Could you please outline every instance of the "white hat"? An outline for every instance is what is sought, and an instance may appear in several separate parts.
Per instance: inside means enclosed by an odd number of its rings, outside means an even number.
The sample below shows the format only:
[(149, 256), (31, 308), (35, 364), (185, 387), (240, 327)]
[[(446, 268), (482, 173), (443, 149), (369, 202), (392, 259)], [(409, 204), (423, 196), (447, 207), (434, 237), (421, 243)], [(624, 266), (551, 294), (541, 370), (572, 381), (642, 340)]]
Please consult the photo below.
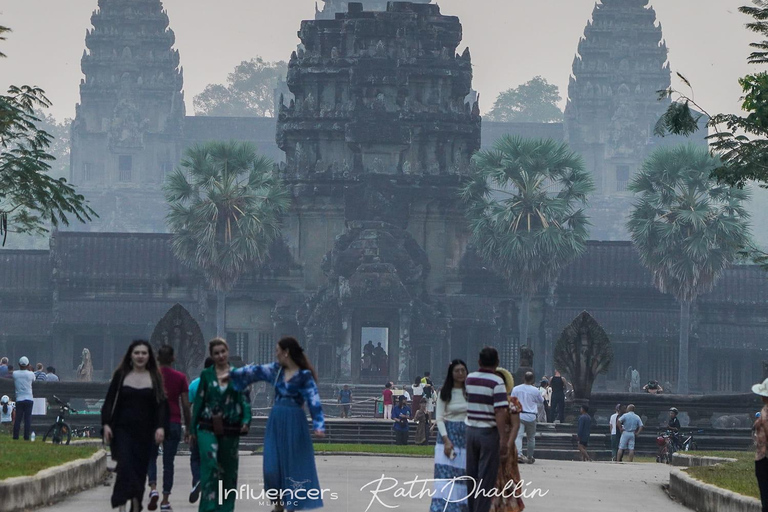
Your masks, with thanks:
[(762, 396), (768, 397), (768, 378), (761, 383), (753, 385), (751, 389), (756, 394)]
[(19, 360), (19, 365), (23, 366), (27, 366), (29, 364), (29, 360), (26, 356), (22, 356)]
[(9, 396), (7, 395), (3, 395), (1, 399), (0, 397), (0, 403), (5, 403), (3, 404), (9, 403)]

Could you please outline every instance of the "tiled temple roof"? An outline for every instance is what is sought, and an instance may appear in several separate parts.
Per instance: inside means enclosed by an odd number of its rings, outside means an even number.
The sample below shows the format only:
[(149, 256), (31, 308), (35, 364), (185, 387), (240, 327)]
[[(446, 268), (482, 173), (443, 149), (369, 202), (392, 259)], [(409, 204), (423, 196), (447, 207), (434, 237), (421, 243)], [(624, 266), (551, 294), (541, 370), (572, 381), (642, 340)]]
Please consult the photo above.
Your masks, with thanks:
[(700, 301), (706, 303), (726, 303), (743, 305), (754, 304), (768, 304), (768, 272), (756, 265), (739, 265), (727, 269), (715, 285), (712, 292), (702, 296)]
[[(675, 309), (663, 310), (638, 310), (618, 309), (612, 310), (587, 308), (586, 310), (603, 328), (609, 336), (622, 338), (663, 337), (677, 337), (679, 333), (679, 310)], [(557, 337), (565, 327), (567, 327), (585, 308), (557, 308), (551, 322)]]
[[(70, 324), (76, 324), (81, 323), (94, 324), (153, 325), (160, 321), (170, 308), (176, 304), (174, 300), (163, 301), (93, 300), (95, 301), (77, 300), (75, 301), (64, 301), (60, 303), (58, 316), (61, 323)], [(198, 315), (198, 308), (196, 304), (184, 302), (182, 304), (194, 317)]]
[(590, 241), (587, 245), (587, 252), (563, 270), (558, 281), (558, 287), (566, 288), (575, 287), (645, 288), (652, 289), (653, 285), (650, 273), (641, 265), (634, 248), (630, 242), (608, 242)]
[(27, 309), (15, 310), (9, 310), (4, 308), (0, 310), (0, 331), (4, 335), (9, 336), (40, 337), (50, 336), (52, 313), (50, 309), (44, 310), (31, 310)]
[(167, 234), (101, 233), (61, 232), (56, 235), (55, 246), (58, 275), (58, 279), (88, 280), (123, 279), (132, 281), (141, 280), (149, 280), (156, 281), (182, 278), (186, 281), (192, 277), (192, 272), (178, 261), (171, 251), (171, 235)]
[(765, 349), (768, 345), (768, 325), (737, 325), (715, 324), (701, 324), (697, 330), (699, 346), (703, 348), (728, 349), (751, 349), (760, 348)]
[(0, 272), (2, 272), (2, 279), (0, 279), (0, 294), (7, 295), (22, 295), (26, 296), (33, 295), (48, 295), (50, 291), (50, 280), (51, 272), (49, 251), (31, 250), (2, 250), (0, 254)]

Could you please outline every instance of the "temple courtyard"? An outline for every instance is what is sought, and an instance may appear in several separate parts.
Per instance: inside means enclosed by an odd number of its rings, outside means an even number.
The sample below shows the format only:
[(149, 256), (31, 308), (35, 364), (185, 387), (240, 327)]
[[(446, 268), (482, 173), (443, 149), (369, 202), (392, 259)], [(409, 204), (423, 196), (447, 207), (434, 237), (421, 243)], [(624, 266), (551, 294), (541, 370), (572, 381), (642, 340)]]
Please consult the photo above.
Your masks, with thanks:
[[(604, 462), (588, 463), (542, 460), (537, 460), (535, 464), (521, 466), (521, 476), (526, 481), (525, 491), (527, 495), (539, 488), (544, 495), (526, 499), (526, 510), (585, 512), (681, 511), (690, 510), (668, 498), (662, 486), (668, 482), (670, 466), (651, 463), (617, 464)], [(390, 510), (409, 512), (426, 512), (429, 508), (430, 498), (424, 493), (419, 497), (423, 488), (430, 489), (431, 485), (411, 482), (415, 479), (430, 479), (433, 475), (432, 460), (427, 458), (389, 457), (378, 456), (317, 456), (321, 486), (330, 491), (326, 494), (325, 509), (334, 512), (382, 512)], [(40, 511), (73, 512), (108, 510), (113, 480), (113, 476), (108, 483), (78, 494)], [(175, 512), (191, 512), (197, 510), (197, 504), (189, 504), (190, 476), (188, 458), (179, 456), (176, 460), (176, 483), (171, 501)], [(241, 452), (239, 484), (248, 484), (251, 493), (258, 494), (262, 489), (262, 457)], [(245, 499), (237, 504), (236, 509), (243, 511), (269, 511), (273, 508), (260, 499)], [(331, 493), (337, 494), (338, 499), (328, 499)]]

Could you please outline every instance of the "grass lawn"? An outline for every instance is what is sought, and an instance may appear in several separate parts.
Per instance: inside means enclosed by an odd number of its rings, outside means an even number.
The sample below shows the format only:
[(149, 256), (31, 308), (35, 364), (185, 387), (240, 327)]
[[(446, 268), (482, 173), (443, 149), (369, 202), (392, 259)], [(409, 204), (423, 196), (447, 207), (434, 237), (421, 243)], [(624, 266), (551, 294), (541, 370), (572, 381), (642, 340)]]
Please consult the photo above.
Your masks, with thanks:
[(754, 472), (754, 452), (702, 452), (696, 451), (689, 454), (700, 456), (712, 456), (736, 458), (736, 462), (723, 464), (716, 466), (688, 468), (683, 470), (696, 479), (743, 495), (760, 498), (758, 487)]
[(0, 454), (2, 454), (2, 464), (0, 464), (0, 480), (12, 477), (33, 475), (41, 470), (60, 465), (64, 463), (92, 456), (99, 448), (92, 446), (67, 446), (47, 444), (43, 444), (40, 439), (34, 443), (21, 440), (14, 441), (9, 434), (1, 434), (0, 439)]
[[(434, 446), (419, 446), (411, 445), (405, 446), (389, 445), (367, 444), (349, 444), (327, 443), (314, 443), (314, 448), (315, 452), (349, 452), (362, 453), (385, 454), (408, 455), (434, 456)], [(257, 454), (263, 451), (261, 447), (256, 450)]]

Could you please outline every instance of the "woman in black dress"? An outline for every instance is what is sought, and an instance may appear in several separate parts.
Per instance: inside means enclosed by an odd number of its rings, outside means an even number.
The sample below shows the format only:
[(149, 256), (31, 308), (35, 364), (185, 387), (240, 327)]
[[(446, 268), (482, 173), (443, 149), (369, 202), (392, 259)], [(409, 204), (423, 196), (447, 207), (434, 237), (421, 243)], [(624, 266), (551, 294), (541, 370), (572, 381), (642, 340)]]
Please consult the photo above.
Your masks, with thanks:
[(119, 367), (114, 372), (101, 413), (104, 442), (111, 445), (111, 457), (117, 462), (116, 479), (111, 500), (112, 508), (119, 507), (123, 512), (127, 502), (131, 501), (131, 512), (138, 512), (143, 508), (141, 503), (144, 492), (148, 466), (153, 444), (163, 443), (168, 418), (167, 405), (162, 379), (151, 347), (146, 340), (135, 340), (129, 347)]

